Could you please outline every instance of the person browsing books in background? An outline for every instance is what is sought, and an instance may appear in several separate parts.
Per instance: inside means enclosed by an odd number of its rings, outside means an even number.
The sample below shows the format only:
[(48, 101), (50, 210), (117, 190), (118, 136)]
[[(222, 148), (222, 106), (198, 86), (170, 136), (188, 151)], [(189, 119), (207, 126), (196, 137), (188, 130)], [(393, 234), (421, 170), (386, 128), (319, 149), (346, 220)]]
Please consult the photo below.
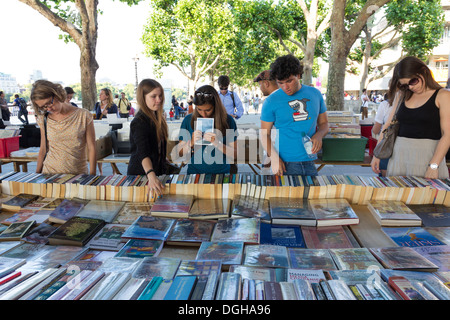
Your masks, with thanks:
[[(41, 136), (41, 140), (36, 169), (36, 173), (54, 173), (83, 174), (88, 173), (88, 168), (87, 161), (89, 161), (89, 172), (92, 176), (96, 174), (96, 156), (95, 133), (93, 118), (89, 110), (76, 107), (66, 102), (66, 92), (61, 85), (45, 80), (38, 80), (33, 84), (30, 97), (36, 116), (36, 120), (40, 128)], [(47, 117), (47, 124), (43, 123)], [(45, 131), (45, 126), (47, 129), (47, 135)]]
[(242, 117), (244, 110), (243, 106), (238, 94), (233, 91), (229, 91), (228, 89), (230, 85), (230, 78), (226, 75), (221, 75), (218, 79), (219, 92), (219, 96), (226, 111), (226, 112), (236, 120)]
[[(265, 99), (261, 113), (261, 136), (262, 144), (271, 162), (272, 173), (278, 175), (305, 175), (314, 176), (319, 175), (313, 161), (317, 158), (316, 154), (322, 147), (322, 138), (327, 134), (329, 129), (325, 103), (320, 91), (315, 88), (301, 84), (301, 79), (303, 72), (303, 67), (299, 59), (292, 55), (285, 55), (276, 59), (270, 68), (271, 78), (275, 79), (280, 89), (273, 92)], [(308, 154), (302, 140), (304, 134), (308, 135), (312, 142), (311, 155)], [(278, 148), (273, 145), (270, 132), (275, 125), (277, 132)]]
[(96, 118), (97, 120), (108, 117), (107, 116), (107, 114), (118, 114), (118, 109), (117, 105), (113, 102), (113, 97), (110, 89), (106, 88), (102, 88), (104, 89), (101, 89), (99, 95), (99, 100), (101, 101), (96, 102), (95, 107)]
[[(230, 173), (231, 168), (230, 161), (236, 158), (237, 125), (232, 116), (228, 115), (226, 110), (216, 90), (211, 85), (205, 85), (195, 90), (193, 102), (195, 106), (193, 113), (186, 116), (183, 121), (180, 128), (179, 143), (177, 146), (179, 156), (190, 156), (187, 172), (189, 174), (214, 173)], [(203, 123), (203, 119), (211, 119), (212, 129), (204, 132), (198, 128), (198, 124)]]
[(158, 176), (164, 174), (167, 169), (167, 163), (166, 154), (168, 134), (168, 128), (163, 109), (164, 105), (164, 90), (160, 83), (152, 79), (144, 79), (139, 84), (137, 88), (136, 95), (138, 110), (130, 125), (130, 142), (131, 152), (130, 159), (127, 171), (127, 175), (146, 175), (148, 179), (149, 192), (158, 196), (162, 196), (164, 187), (159, 180)]
[[(450, 146), (450, 92), (445, 90), (436, 82), (426, 64), (416, 57), (406, 57), (395, 66), (389, 87), (388, 96), (395, 97), (389, 119), (383, 127), (383, 130), (389, 126), (399, 103), (400, 103), (397, 113), (397, 119), (399, 123), (399, 129), (392, 155), (387, 166), (387, 176), (416, 176), (428, 178), (448, 178), (449, 174), (445, 158)], [(376, 173), (380, 173), (380, 159), (373, 157), (371, 164), (372, 170)], [(383, 132), (381, 132), (378, 141), (382, 140)]]

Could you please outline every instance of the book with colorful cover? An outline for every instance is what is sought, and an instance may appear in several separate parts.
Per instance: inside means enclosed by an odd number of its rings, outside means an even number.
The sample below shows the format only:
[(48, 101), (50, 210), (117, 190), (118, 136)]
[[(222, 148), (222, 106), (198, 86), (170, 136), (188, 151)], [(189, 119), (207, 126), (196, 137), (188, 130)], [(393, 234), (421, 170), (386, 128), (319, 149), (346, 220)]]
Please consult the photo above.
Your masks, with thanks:
[(71, 218), (77, 215), (77, 213), (81, 211), (82, 208), (86, 205), (88, 201), (82, 199), (74, 198), (72, 199), (66, 199), (62, 200), (60, 204), (49, 214), (49, 221), (52, 222), (62, 224), (66, 222)]
[(49, 236), (59, 227), (52, 225), (50, 225), (46, 223), (41, 223), (36, 227), (29, 232), (22, 240), (26, 242), (32, 243), (36, 243), (47, 244), (49, 240), (48, 241), (48, 236)]
[(117, 224), (106, 224), (90, 241), (87, 246), (92, 249), (107, 250), (118, 251), (124, 246), (125, 242), (121, 236), (125, 232), (129, 225)]
[(191, 295), (197, 282), (197, 276), (176, 276), (173, 282), (165, 296), (163, 300), (190, 300)]
[(430, 261), (435, 264), (439, 267), (439, 272), (443, 272), (450, 271), (450, 245), (440, 245), (438, 246), (429, 246), (415, 247), (414, 250)]
[(21, 193), (6, 201), (2, 203), (2, 209), (9, 211), (18, 211), (32, 202), (38, 199), (39, 197), (40, 196), (36, 195)]
[(163, 240), (149, 240), (135, 239), (131, 239), (117, 252), (118, 253), (114, 256), (119, 257), (143, 258), (148, 257), (157, 256), (161, 250), (163, 246)]
[(77, 216), (104, 220), (107, 223), (112, 223), (118, 214), (125, 204), (125, 201), (114, 201), (94, 200), (90, 200), (77, 214)]
[(195, 199), (191, 207), (188, 218), (193, 219), (212, 219), (227, 218), (230, 216), (231, 204), (231, 200), (226, 198), (221, 199)]
[(317, 221), (317, 227), (326, 226), (346, 225), (359, 224), (359, 218), (354, 211), (349, 203), (346, 199), (314, 199), (309, 201), (309, 203)]
[(247, 197), (236, 195), (233, 199), (231, 213), (232, 217), (258, 218), (263, 222), (267, 223), (271, 223), (269, 200), (252, 197)]
[(331, 255), (338, 268), (341, 270), (366, 270), (370, 267), (376, 267), (382, 270), (382, 266), (377, 260), (370, 252), (367, 248), (347, 248), (345, 249), (329, 249)]
[(87, 218), (83, 217), (76, 216), (71, 218), (65, 223), (60, 226), (57, 230), (48, 237), (49, 241), (49, 244), (54, 245), (61, 245), (59, 244), (78, 246), (82, 246), (86, 245), (93, 236), (104, 226), (105, 222), (100, 219)]
[(408, 206), (414, 213), (420, 217), (422, 221), (422, 225), (425, 227), (450, 227), (450, 208), (446, 206), (442, 205), (431, 204), (413, 205), (408, 204)]
[(20, 240), (27, 235), (27, 234), (31, 229), (35, 223), (34, 221), (31, 221), (27, 222), (18, 222), (10, 224), (7, 229), (0, 233), (0, 241), (16, 241)]
[(411, 271), (424, 271), (433, 272), (438, 270), (438, 266), (433, 263), (421, 255), (412, 248), (410, 247), (389, 247), (385, 248), (368, 248), (372, 253), (385, 268), (389, 269)]
[(437, 238), (441, 241), (447, 244), (449, 244), (450, 242), (450, 227), (424, 227), (425, 230)]
[(166, 217), (173, 218), (188, 218), (190, 209), (194, 201), (194, 197), (191, 195), (182, 195), (168, 194), (155, 200), (152, 206), (150, 211), (152, 216)]
[(219, 219), (216, 224), (213, 232), (211, 237), (211, 241), (222, 242), (233, 241), (241, 241), (247, 244), (259, 244), (260, 238), (260, 220), (257, 218), (246, 218), (238, 219), (229, 218), (225, 219)]
[(178, 268), (180, 264), (181, 260), (177, 258), (165, 257), (158, 257), (156, 256), (150, 257), (151, 256), (142, 258), (142, 262), (136, 269), (131, 276), (134, 278), (145, 278), (150, 279), (150, 278), (159, 276), (165, 279), (173, 279), (177, 273)]
[(382, 228), (383, 232), (389, 236), (394, 242), (400, 246), (409, 247), (434, 246), (440, 246), (445, 244), (423, 228), (419, 227), (401, 227), (397, 228), (391, 227)]
[(305, 244), (301, 230), (299, 226), (291, 225), (276, 225), (265, 223), (260, 223), (260, 244), (268, 244), (289, 247), (306, 248), (306, 244)]
[(13, 223), (24, 222), (35, 214), (37, 212), (34, 210), (24, 209), (20, 209), (20, 210), (14, 213), (14, 214), (7, 218), (1, 221), (1, 223), (7, 226), (11, 225)]
[(307, 199), (303, 199), (275, 197), (269, 197), (270, 208), (270, 212), (273, 224), (294, 225), (316, 226), (316, 218), (309, 204)]
[(283, 246), (267, 245), (252, 245), (250, 246), (246, 246), (244, 250), (244, 258), (243, 265), (261, 267), (284, 268), (289, 268), (289, 261), (288, 257), (287, 248)]
[(243, 254), (244, 246), (244, 242), (203, 242), (200, 247), (198, 251), (196, 256), (196, 260), (217, 260), (221, 261), (223, 267), (232, 265), (237, 264), (237, 265), (241, 264)]
[(123, 208), (122, 208), (113, 223), (130, 225), (141, 216), (151, 216), (150, 210), (152, 205), (148, 202), (126, 202)]
[(219, 274), (221, 271), (222, 262), (219, 260), (182, 260), (175, 275), (188, 275), (203, 276), (207, 276), (213, 273)]
[(291, 268), (298, 269), (303, 269), (326, 270), (326, 271), (333, 270), (337, 270), (337, 267), (328, 249), (314, 249), (292, 248), (288, 248), (288, 255), (290, 263)]
[(307, 248), (312, 249), (319, 249), (342, 248), (353, 248), (354, 246), (348, 237), (343, 227), (341, 226), (319, 227), (321, 228), (311, 227), (307, 227), (303, 226), (301, 227), (306, 246)]
[(407, 206), (403, 202), (399, 201), (385, 200), (378, 200), (374, 201), (368, 201), (368, 208), (378, 222), (382, 226), (420, 226), (422, 222), (421, 218), (416, 214)]
[(171, 229), (175, 223), (176, 219), (167, 218), (163, 218), (148, 216), (140, 216), (122, 235), (122, 239), (131, 239), (154, 240), (161, 240), (165, 241), (167, 238)]
[(210, 241), (216, 222), (208, 220), (184, 219), (177, 219), (167, 239), (167, 243), (170, 244), (187, 245), (200, 246), (201, 243), (205, 241)]

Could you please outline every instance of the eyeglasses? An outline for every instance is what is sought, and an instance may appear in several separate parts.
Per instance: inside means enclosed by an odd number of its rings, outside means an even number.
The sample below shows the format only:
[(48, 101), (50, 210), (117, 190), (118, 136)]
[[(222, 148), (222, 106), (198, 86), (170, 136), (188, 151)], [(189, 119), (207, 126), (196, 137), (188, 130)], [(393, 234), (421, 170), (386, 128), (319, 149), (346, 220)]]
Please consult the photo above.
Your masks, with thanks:
[(227, 90), (228, 89), (228, 85), (227, 87), (219, 87), (221, 91), (222, 90)]
[(411, 79), (410, 79), (408, 83), (404, 84), (400, 84), (399, 82), (398, 87), (399, 89), (404, 91), (410, 88), (409, 87), (409, 86), (413, 86), (417, 84), (418, 84), (419, 80), (419, 78), (413, 78)]
[(195, 95), (199, 97), (203, 97), (206, 100), (212, 100), (214, 96), (213, 95), (212, 93), (196, 92)]
[(38, 106), (39, 109), (47, 109), (53, 106), (54, 101), (54, 97), (52, 97), (51, 102), (46, 104), (47, 105), (42, 106)]

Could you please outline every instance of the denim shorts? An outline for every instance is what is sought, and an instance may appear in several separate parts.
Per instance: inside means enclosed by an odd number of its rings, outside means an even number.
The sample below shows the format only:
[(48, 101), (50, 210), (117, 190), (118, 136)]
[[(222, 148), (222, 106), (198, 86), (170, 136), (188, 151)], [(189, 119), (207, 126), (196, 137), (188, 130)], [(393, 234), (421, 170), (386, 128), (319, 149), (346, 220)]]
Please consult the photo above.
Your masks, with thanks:
[(317, 176), (318, 172), (316, 167), (313, 161), (306, 161), (302, 162), (285, 162), (285, 166), (286, 170), (283, 175), (296, 175), (313, 176)]

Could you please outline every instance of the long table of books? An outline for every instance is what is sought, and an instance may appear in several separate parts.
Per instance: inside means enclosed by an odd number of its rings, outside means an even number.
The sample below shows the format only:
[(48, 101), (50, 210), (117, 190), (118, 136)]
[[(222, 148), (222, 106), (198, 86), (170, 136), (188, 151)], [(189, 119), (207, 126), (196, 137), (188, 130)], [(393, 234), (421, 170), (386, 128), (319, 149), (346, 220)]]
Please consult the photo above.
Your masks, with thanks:
[(2, 191), (0, 221), (0, 300), (318, 300), (450, 300), (450, 211), (447, 194), (449, 181), (423, 179), (415, 177), (394, 177), (320, 176), (316, 177), (240, 175), (173, 175), (159, 177), (166, 187), (163, 197), (146, 197), (145, 177), (133, 176), (46, 175), (33, 173), (10, 172), (0, 176)]

